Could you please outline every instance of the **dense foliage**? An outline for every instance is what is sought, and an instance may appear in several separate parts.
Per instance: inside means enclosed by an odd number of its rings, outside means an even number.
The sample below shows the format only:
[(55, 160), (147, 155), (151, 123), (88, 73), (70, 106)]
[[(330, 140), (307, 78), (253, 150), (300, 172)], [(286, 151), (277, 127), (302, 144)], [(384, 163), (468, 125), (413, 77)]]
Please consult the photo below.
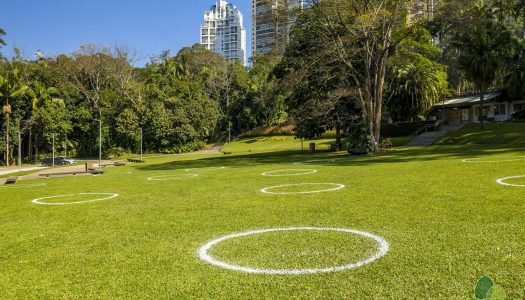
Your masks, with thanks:
[[(324, 1), (310, 0), (309, 8), (294, 16), (295, 25), (291, 28), (286, 47), (278, 47), (270, 53), (253, 57), (250, 69), (226, 60), (200, 45), (184, 48), (173, 57), (168, 51), (153, 58), (145, 67), (134, 67), (134, 55), (125, 48), (113, 48), (85, 45), (72, 54), (45, 58), (40, 52), (32, 59), (24, 58), (19, 52), (11, 59), (0, 56), (0, 95), (3, 110), (0, 145), (4, 161), (13, 162), (20, 142), (24, 159), (32, 161), (50, 153), (53, 138), (57, 153), (89, 157), (98, 153), (99, 124), (102, 124), (102, 145), (106, 157), (139, 151), (142, 136), (144, 151), (174, 153), (198, 149), (211, 142), (229, 141), (247, 131), (288, 122), (294, 124), (296, 137), (304, 139), (316, 137), (329, 130), (335, 130), (339, 149), (343, 146), (342, 137), (350, 135), (350, 147), (377, 150), (381, 136), (381, 124), (387, 121), (406, 121), (422, 119), (432, 105), (452, 94), (478, 90), (483, 95), (488, 89), (506, 89), (509, 98), (517, 99), (525, 97), (525, 2), (520, 0), (442, 0), (431, 15), (414, 13), (414, 0), (328, 0)], [(0, 46), (5, 46), (4, 31), (0, 28)], [(287, 14), (278, 20), (291, 18)]]

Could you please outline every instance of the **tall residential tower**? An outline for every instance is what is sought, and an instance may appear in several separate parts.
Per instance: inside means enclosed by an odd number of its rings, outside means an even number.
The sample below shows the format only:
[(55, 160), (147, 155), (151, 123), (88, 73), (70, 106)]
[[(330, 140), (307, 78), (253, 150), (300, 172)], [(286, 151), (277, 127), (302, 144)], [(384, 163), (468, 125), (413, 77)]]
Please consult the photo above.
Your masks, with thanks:
[(243, 16), (237, 7), (224, 0), (217, 0), (216, 4), (212, 6), (209, 10), (204, 13), (204, 21), (201, 26), (200, 43), (210, 50), (221, 55), (226, 59), (232, 61), (239, 61), (242, 65), (247, 65), (246, 44), (246, 31), (243, 22)]
[(288, 34), (294, 19), (294, 13), (289, 13), (295, 9), (300, 9), (305, 8), (306, 0), (252, 0), (252, 54), (259, 53), (267, 53), (272, 49), (280, 46), (288, 41)]

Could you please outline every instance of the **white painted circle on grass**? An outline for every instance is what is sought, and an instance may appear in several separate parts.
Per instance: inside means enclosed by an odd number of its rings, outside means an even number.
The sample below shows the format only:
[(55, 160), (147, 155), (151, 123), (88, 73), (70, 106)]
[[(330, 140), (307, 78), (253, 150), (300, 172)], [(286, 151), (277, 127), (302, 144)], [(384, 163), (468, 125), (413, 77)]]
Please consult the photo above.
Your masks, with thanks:
[(224, 165), (219, 167), (212, 167), (196, 168), (189, 168), (184, 170), (186, 171), (190, 171), (194, 170), (192, 171), (207, 170), (218, 170), (225, 169)]
[[(277, 194), (281, 195), (290, 194), (304, 194), (317, 193), (333, 191), (345, 188), (345, 185), (341, 184), (333, 183), (300, 183), (298, 184), (288, 184), (276, 186), (268, 187), (261, 189), (262, 194), (263, 193), (270, 194)], [(319, 185), (332, 186), (332, 188), (328, 188), (324, 189), (310, 191), (290, 192), (274, 192), (270, 191), (272, 190), (284, 187), (306, 186), (310, 186), (312, 185)]]
[(525, 187), (525, 184), (514, 184), (506, 183), (505, 181), (512, 179), (525, 178), (525, 175), (522, 175), (518, 176), (513, 176), (502, 178), (497, 180), (497, 184), (498, 183), (502, 185), (516, 187)]
[(275, 177), (290, 176), (295, 176), (306, 175), (316, 173), (318, 172), (318, 170), (312, 169), (286, 169), (284, 170), (278, 170), (266, 172), (262, 173), (263, 176)]
[[(265, 274), (270, 275), (296, 275), (305, 274), (324, 273), (356, 269), (372, 262), (386, 255), (389, 250), (389, 243), (381, 237), (367, 232), (350, 229), (336, 228), (301, 227), (292, 227), (290, 228), (278, 228), (257, 230), (234, 234), (229, 235), (218, 238), (211, 241), (202, 246), (198, 251), (199, 258), (213, 265), (223, 268), (231, 270), (249, 273)], [(324, 268), (287, 269), (265, 269), (246, 266), (241, 266), (227, 263), (219, 260), (213, 257), (209, 254), (209, 250), (218, 244), (227, 240), (233, 239), (246, 236), (281, 231), (297, 231), (300, 230), (323, 231), (334, 231), (354, 234), (375, 240), (377, 244), (377, 251), (371, 256), (365, 259), (352, 263), (343, 265)]]
[(48, 184), (46, 183), (40, 183), (36, 184), (30, 184), (12, 185), (8, 185), (0, 186), (0, 189), (9, 189), (26, 188), (31, 188), (45, 186)]
[[(45, 197), (43, 197), (32, 200), (32, 202), (36, 204), (47, 205), (67, 205), (78, 204), (108, 200), (116, 197), (120, 195), (116, 193), (76, 193), (78, 194), (61, 195)], [(86, 200), (74, 202), (51, 202), (53, 203), (46, 202), (42, 202), (43, 200), (61, 198), (75, 196), (82, 196), (84, 195), (101, 195), (104, 197), (88, 200)]]
[(462, 162), (467, 163), (492, 163), (509, 162), (520, 161), (525, 160), (525, 157), (519, 156), (520, 157), (508, 158), (503, 158), (499, 160), (483, 160), (483, 158), (475, 158), (463, 159)]
[(151, 177), (147, 178), (147, 180), (154, 181), (162, 181), (175, 180), (179, 180), (196, 177), (199, 175), (197, 174), (177, 174), (173, 175), (163, 175)]
[(326, 164), (336, 162), (336, 160), (334, 159), (319, 159), (315, 160), (311, 160), (302, 162), (297, 162), (293, 164)]

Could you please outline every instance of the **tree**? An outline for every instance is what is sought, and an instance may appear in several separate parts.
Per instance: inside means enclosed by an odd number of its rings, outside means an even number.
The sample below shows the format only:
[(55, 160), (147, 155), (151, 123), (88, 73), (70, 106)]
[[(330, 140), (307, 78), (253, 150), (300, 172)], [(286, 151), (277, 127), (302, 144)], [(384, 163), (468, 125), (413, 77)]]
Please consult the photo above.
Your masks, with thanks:
[[(1, 47), (1, 46), (5, 46), (6, 44), (6, 42), (2, 39), (3, 38), (1, 37), (6, 35), (6, 33), (1, 27), (0, 30), (0, 49)], [(1, 54), (0, 56), (1, 58)]]
[(452, 45), (459, 53), (459, 58), (460, 66), (469, 80), (473, 81), (480, 92), (480, 129), (484, 130), (484, 97), (487, 90), (497, 79), (501, 78), (508, 64), (508, 60), (511, 54), (511, 48), (512, 36), (510, 31), (502, 24), (497, 21), (491, 13), (491, 7), (485, 1), (480, 1), (469, 9), (464, 26), (457, 28), (452, 38)]
[(438, 63), (441, 53), (440, 49), (432, 44), (432, 38), (429, 32), (421, 27), (415, 27), (412, 35), (411, 35), (398, 44), (389, 60), (389, 65), (387, 75), (386, 94), (387, 96), (385, 104), (391, 117), (395, 120), (399, 121), (414, 120), (417, 116), (426, 112), (431, 106), (444, 98), (448, 93), (448, 88), (446, 66)]
[(362, 116), (368, 132), (374, 140), (374, 149), (377, 150), (380, 135), (383, 107), (383, 96), (388, 60), (392, 48), (406, 36), (406, 17), (410, 1), (404, 0), (357, 0), (353, 1), (341, 0), (332, 0), (320, 1), (316, 0), (311, 3), (311, 8), (318, 25), (313, 27), (317, 31), (316, 36), (320, 37), (323, 44), (321, 55), (323, 60), (335, 66), (343, 65), (346, 69), (346, 79), (362, 109)]
[(10, 117), (12, 113), (12, 107), (10, 103), (10, 99), (11, 100), (29, 95), (30, 90), (29, 86), (23, 84), (20, 78), (20, 70), (16, 65), (12, 63), (7, 63), (7, 70), (2, 74), (0, 74), (0, 96), (3, 100), (3, 110), (5, 125), (5, 138), (6, 144), (5, 159), (6, 165), (9, 165), (9, 160), (11, 155), (9, 138), (10, 134)]

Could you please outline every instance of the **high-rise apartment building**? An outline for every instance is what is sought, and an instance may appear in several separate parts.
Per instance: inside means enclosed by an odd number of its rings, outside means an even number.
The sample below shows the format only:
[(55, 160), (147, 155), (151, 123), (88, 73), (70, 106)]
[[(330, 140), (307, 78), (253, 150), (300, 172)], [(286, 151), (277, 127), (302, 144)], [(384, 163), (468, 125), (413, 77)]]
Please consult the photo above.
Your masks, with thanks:
[(296, 9), (300, 9), (304, 8), (306, 4), (306, 0), (252, 0), (252, 53), (267, 53), (272, 49), (279, 46), (283, 43), (287, 43), (289, 31), (294, 20), (293, 14), (287, 13)]
[(204, 13), (204, 21), (201, 26), (200, 43), (210, 50), (221, 55), (226, 59), (232, 61), (238, 61), (244, 65), (247, 65), (246, 44), (246, 31), (243, 22), (243, 15), (237, 7), (224, 0), (217, 0), (216, 4), (212, 6), (209, 10)]
[(429, 20), (433, 19), (434, 15), (434, 11), (435, 11), (439, 2), (439, 0), (417, 0), (413, 9), (410, 16), (409, 15), (410, 19), (415, 18), (413, 19), (417, 19), (424, 18)]

